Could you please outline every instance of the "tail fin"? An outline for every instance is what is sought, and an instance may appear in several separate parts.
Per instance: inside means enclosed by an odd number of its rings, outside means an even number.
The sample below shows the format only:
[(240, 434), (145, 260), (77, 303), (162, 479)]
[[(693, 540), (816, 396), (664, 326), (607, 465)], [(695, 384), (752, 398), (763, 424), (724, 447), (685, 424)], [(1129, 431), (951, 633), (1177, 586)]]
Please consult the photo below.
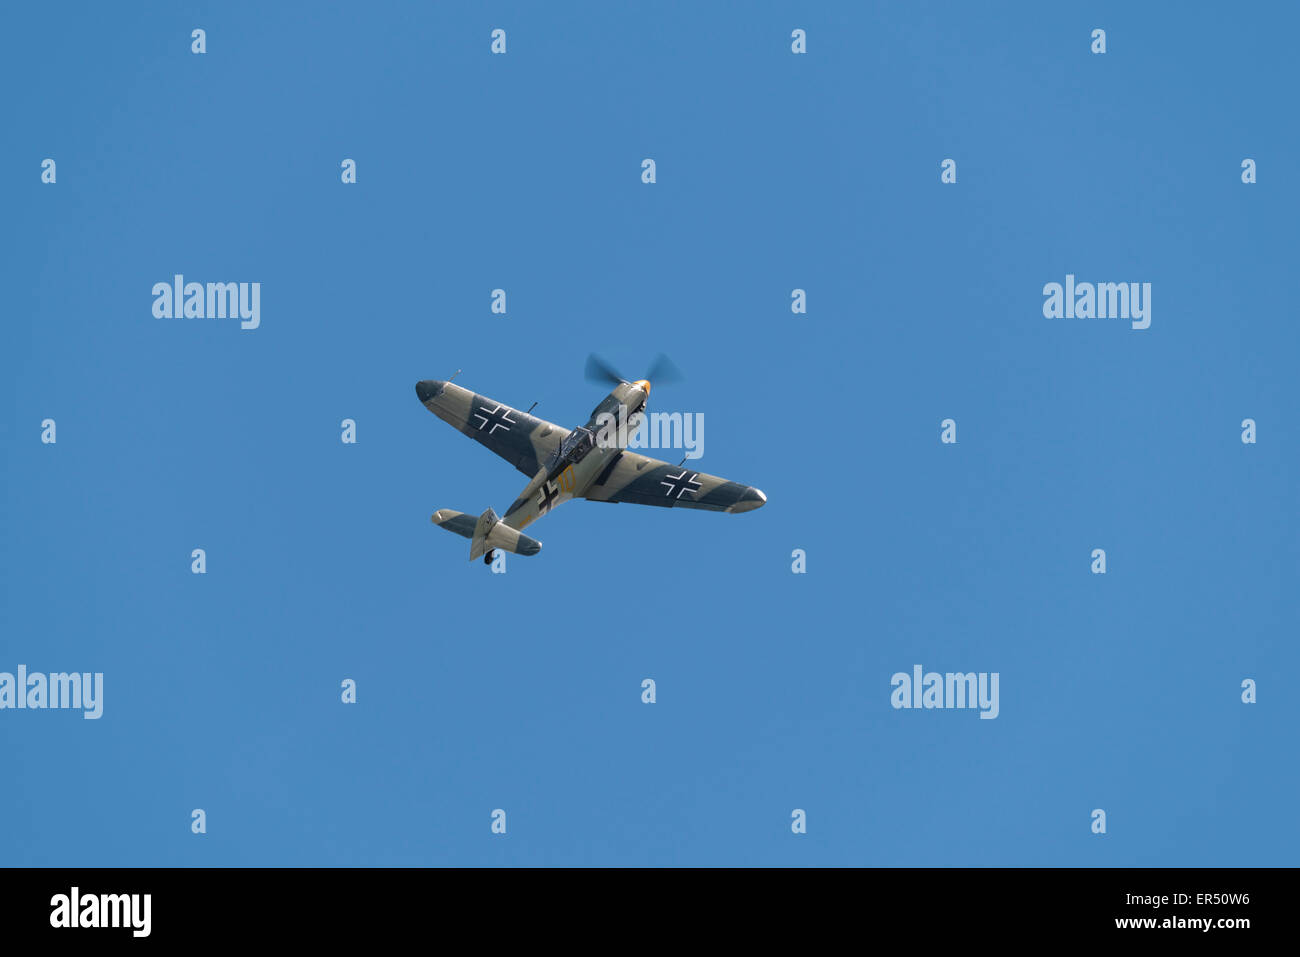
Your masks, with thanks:
[(471, 540), (470, 561), (478, 558), (491, 549), (499, 549), (526, 556), (536, 555), (541, 550), (541, 543), (502, 523), (494, 511), (489, 508), (476, 519), (464, 513), (447, 509), (438, 510), (430, 517), (433, 523)]

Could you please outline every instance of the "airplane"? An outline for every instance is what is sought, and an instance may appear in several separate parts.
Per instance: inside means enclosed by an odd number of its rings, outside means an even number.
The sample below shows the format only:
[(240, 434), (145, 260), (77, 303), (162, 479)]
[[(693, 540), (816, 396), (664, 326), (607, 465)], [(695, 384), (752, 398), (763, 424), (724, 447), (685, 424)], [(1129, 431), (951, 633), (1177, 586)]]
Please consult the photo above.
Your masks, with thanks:
[[(700, 472), (654, 459), (626, 448), (627, 437), (635, 431), (652, 386), (647, 379), (627, 381), (601, 360), (591, 355), (586, 366), (588, 379), (613, 382), (615, 388), (597, 405), (586, 424), (568, 430), (519, 410), (444, 380), (422, 380), (415, 385), (417, 398), (429, 411), (515, 466), (531, 480), (501, 518), (490, 507), (477, 517), (457, 511), (439, 508), (431, 517), (432, 523), (471, 540), (470, 562), (481, 556), (490, 565), (495, 548), (526, 556), (537, 555), (543, 543), (523, 534), (522, 530), (563, 503), (579, 498), (600, 502), (627, 503), (739, 513), (759, 508), (768, 500), (760, 489)], [(669, 379), (677, 377), (671, 361), (661, 356), (656, 365)], [(626, 429), (617, 429), (616, 422), (626, 423)]]

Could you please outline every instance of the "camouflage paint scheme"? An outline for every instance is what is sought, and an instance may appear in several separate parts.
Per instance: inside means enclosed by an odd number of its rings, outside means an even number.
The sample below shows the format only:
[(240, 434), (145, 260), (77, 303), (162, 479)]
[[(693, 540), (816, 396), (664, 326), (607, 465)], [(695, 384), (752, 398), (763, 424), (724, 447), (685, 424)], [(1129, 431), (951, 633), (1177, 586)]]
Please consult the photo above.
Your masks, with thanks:
[(620, 406), (630, 412), (627, 435), (635, 430), (636, 416), (644, 410), (651, 385), (645, 380), (619, 383), (592, 412), (586, 426), (568, 430), (446, 381), (424, 380), (416, 384), (417, 398), (434, 414), (515, 466), (531, 480), (500, 520), (490, 508), (478, 517), (442, 508), (431, 517), (434, 523), (472, 540), (471, 560), (498, 548), (526, 555), (537, 554), (542, 544), (519, 532), (559, 505), (578, 497), (594, 501), (742, 512), (763, 506), (766, 495), (756, 488), (657, 460), (620, 447), (604, 447), (594, 440), (606, 421), (601, 414), (619, 416)]

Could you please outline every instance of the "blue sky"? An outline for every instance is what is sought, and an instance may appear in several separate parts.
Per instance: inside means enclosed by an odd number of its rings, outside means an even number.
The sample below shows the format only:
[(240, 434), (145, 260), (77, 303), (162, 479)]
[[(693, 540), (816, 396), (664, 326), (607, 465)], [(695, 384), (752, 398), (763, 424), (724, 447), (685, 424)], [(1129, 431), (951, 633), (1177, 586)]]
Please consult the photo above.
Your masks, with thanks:
[[(1275, 865), (1296, 863), (1298, 545), (1295, 251), (1295, 9), (1134, 9), (1124, 4), (313, 4), (43, 5), (10, 11), (0, 47), (8, 135), (0, 159), (10, 311), (0, 329), (4, 472), (0, 670), (104, 672), (104, 715), (0, 710), (7, 865)], [(503, 511), (527, 480), (427, 412), (413, 395), (417, 379), (445, 378), (567, 426), (582, 422), (603, 393), (580, 376), (592, 349), (635, 377), (666, 351), (688, 378), (654, 391), (650, 407), (705, 415), (704, 470), (763, 488), (767, 507), (738, 516), (573, 502), (531, 528), (546, 548), (495, 576), (428, 518), (436, 508)], [(178, 272), (195, 281), (260, 281), (261, 325), (153, 318), (150, 288)], [(1044, 319), (1042, 287), (1065, 278), (1152, 283), (1152, 324)], [(891, 675), (924, 669), (1000, 673), (1000, 715), (890, 707)], [(808, 315), (791, 315), (793, 288), (807, 289)], [(507, 315), (489, 312), (491, 289), (507, 290)], [(357, 421), (358, 444), (340, 443), (341, 419)], [(507, 30), (507, 55), (488, 52), (495, 27)], [(808, 54), (790, 53), (792, 29), (807, 30)], [(40, 443), (42, 419), (57, 420), (57, 445)], [(1092, 549), (1107, 550), (1107, 574), (1090, 574)], [(191, 29), (206, 29), (207, 54), (190, 53)], [(1258, 704), (1241, 703), (1242, 679), (1258, 681)], [(340, 183), (342, 159), (357, 160), (358, 183)], [(208, 574), (190, 574), (190, 550), (202, 547)], [(343, 678), (358, 682), (357, 704), (339, 702)], [(957, 160), (957, 184), (939, 183), (943, 159)], [(191, 809), (206, 810), (208, 833), (191, 834)], [(952, 417), (959, 441), (940, 444), (940, 420)], [(1244, 157), (1257, 160), (1258, 183), (1240, 182)], [(40, 183), (43, 158), (57, 160), (57, 183)], [(1107, 834), (1090, 832), (1092, 809), (1106, 809)], [(807, 574), (791, 574), (793, 549), (807, 550)], [(807, 811), (808, 833), (791, 833), (792, 809)], [(494, 808), (509, 816), (504, 837), (489, 831)], [(1245, 417), (1257, 420), (1258, 443), (1240, 442)], [(1088, 50), (1096, 27), (1108, 32), (1104, 56)]]

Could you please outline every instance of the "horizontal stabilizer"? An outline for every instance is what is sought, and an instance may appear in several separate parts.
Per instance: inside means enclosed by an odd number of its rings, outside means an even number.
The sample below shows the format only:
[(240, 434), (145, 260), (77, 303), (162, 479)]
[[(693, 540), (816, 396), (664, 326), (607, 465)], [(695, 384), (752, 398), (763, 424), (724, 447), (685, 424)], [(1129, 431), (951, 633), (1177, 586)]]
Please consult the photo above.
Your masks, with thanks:
[(536, 555), (541, 549), (541, 543), (502, 523), (490, 507), (478, 518), (455, 510), (440, 509), (431, 516), (431, 522), (472, 541), (470, 560), (476, 559), (490, 549), (502, 549), (509, 552), (526, 556)]
[(431, 516), (431, 520), (434, 524), (467, 538), (472, 538), (476, 524), (475, 518), (462, 512), (446, 509), (440, 509)]

